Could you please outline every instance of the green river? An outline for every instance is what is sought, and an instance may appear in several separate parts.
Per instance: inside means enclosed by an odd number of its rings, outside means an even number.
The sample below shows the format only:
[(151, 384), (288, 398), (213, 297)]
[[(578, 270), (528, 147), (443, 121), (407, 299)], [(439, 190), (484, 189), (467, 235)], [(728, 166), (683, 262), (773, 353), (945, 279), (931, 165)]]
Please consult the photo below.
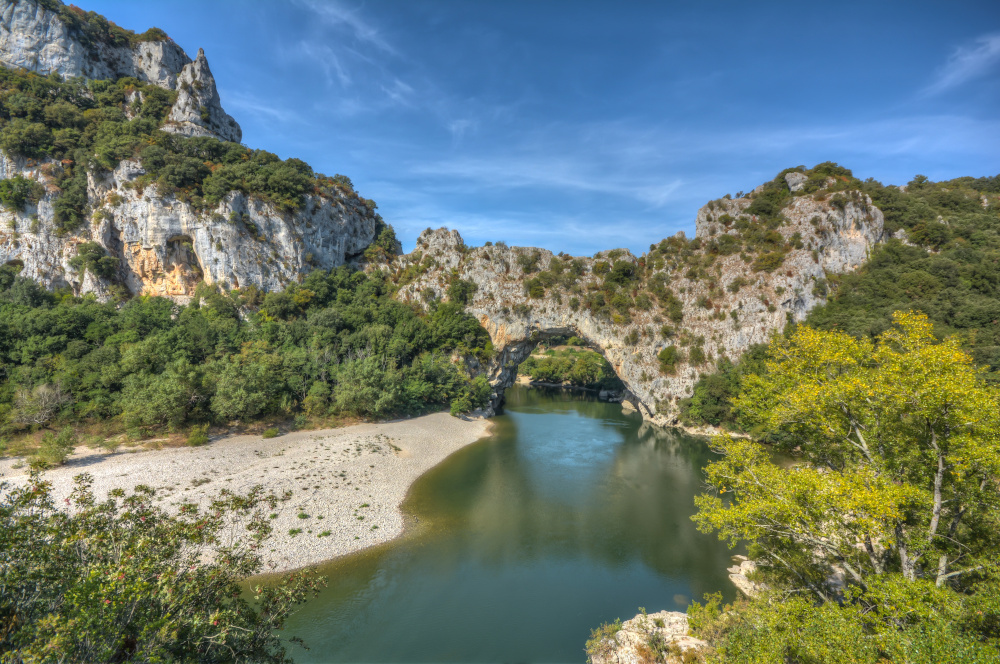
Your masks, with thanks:
[(703, 441), (646, 425), (638, 415), (623, 415), (620, 407), (574, 392), (516, 387), (508, 389), (505, 414), (496, 418), (493, 435), (455, 453), (415, 482), (403, 507), (412, 521), (405, 536), (387, 545), (327, 564), (322, 570), (329, 578), (329, 588), (296, 613), (286, 632), (303, 638), (311, 650), (291, 649), (296, 662), (581, 662), (589, 630), (602, 622), (636, 615), (638, 607), (683, 611), (689, 600), (720, 590), (728, 600), (736, 593), (727, 577), (731, 552), (713, 536), (699, 534), (690, 520), (694, 497), (701, 489), (701, 469), (713, 456)]

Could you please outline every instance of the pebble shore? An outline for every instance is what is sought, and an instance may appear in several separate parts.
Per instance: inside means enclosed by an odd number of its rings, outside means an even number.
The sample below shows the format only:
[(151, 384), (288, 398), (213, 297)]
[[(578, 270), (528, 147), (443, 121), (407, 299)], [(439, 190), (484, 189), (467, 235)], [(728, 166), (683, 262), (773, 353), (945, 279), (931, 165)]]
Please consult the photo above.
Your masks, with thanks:
[[(80, 447), (65, 465), (45, 472), (57, 503), (70, 494), (74, 476), (85, 472), (94, 476), (93, 489), (99, 499), (115, 488), (129, 490), (138, 484), (147, 484), (157, 490), (157, 498), (165, 508), (182, 501), (203, 502), (223, 488), (239, 493), (259, 484), (278, 495), (291, 490), (292, 498), (279, 504), (272, 522), (275, 531), (267, 546), (267, 571), (280, 572), (313, 565), (388, 541), (402, 534), (404, 521), (400, 506), (412, 482), (455, 451), (488, 435), (489, 422), (482, 420), (465, 420), (438, 413), (389, 423), (362, 424), (336, 429), (295, 432), (269, 439), (248, 435), (222, 437), (203, 446), (107, 454)], [(16, 485), (25, 482), (28, 470), (21, 459), (0, 459), (0, 480)]]

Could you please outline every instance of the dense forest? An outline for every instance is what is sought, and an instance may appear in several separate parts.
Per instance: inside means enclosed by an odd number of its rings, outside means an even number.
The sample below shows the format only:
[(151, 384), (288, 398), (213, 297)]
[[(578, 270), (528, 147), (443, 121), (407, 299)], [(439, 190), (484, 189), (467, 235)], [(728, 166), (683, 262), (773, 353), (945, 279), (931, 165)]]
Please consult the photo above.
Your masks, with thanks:
[(101, 434), (124, 429), (134, 437), (201, 424), (295, 417), (301, 422), (343, 415), (381, 418), (394, 414), (417, 413), (450, 405), (455, 413), (482, 405), (490, 390), (484, 378), (472, 379), (455, 356), (488, 357), (492, 350), (486, 331), (455, 302), (433, 303), (428, 314), (396, 301), (381, 274), (368, 275), (345, 267), (327, 272), (317, 271), (282, 292), (264, 294), (251, 288), (222, 294), (206, 285), (186, 307), (160, 297), (135, 297), (122, 306), (41, 289), (35, 282), (16, 276), (16, 266), (6, 266), (0, 270), (0, 420), (6, 437), (68, 425), (93, 424)]
[[(883, 185), (873, 180), (853, 180), (851, 185), (868, 194), (885, 215), (886, 231), (897, 236), (875, 249), (867, 263), (854, 273), (830, 276), (816, 288), (827, 297), (827, 302), (808, 313), (805, 323), (820, 330), (842, 330), (854, 336), (872, 338), (890, 328), (893, 311), (914, 310), (927, 314), (939, 339), (957, 333), (976, 363), (987, 368), (989, 380), (1000, 381), (1000, 209), (994, 199), (1000, 191), (1000, 176), (976, 178), (967, 177), (935, 183), (919, 175), (904, 188)], [(746, 375), (764, 372), (764, 347), (751, 348), (737, 363), (721, 358), (714, 372), (702, 375), (691, 398), (682, 401), (682, 416), (687, 423), (719, 425), (732, 429), (747, 428), (731, 405)]]

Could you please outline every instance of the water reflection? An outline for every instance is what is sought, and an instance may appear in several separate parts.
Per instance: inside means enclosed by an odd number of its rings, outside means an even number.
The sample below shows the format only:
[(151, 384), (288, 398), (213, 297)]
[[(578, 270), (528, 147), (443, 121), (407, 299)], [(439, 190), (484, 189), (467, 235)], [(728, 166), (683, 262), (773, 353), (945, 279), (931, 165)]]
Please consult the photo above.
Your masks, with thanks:
[(298, 661), (582, 661), (582, 645), (591, 626), (617, 616), (630, 617), (640, 604), (653, 609), (670, 608), (715, 589), (730, 592), (725, 570), (731, 553), (714, 538), (697, 533), (690, 520), (694, 496), (700, 489), (700, 470), (712, 455), (703, 442), (646, 425), (638, 416), (623, 416), (618, 406), (564, 392), (517, 388), (508, 392), (505, 416), (497, 419), (493, 436), (457, 453), (422, 478), (413, 488), (405, 508), (419, 520), (416, 534), (393, 545), (328, 566), (332, 587), (297, 617), (292, 629), (314, 648)]

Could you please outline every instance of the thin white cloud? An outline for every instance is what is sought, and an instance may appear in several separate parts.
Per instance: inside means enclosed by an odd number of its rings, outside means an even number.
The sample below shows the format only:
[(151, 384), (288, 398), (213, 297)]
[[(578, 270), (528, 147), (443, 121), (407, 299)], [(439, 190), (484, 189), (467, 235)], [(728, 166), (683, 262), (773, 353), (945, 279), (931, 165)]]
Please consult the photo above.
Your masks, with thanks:
[(296, 4), (305, 7), (311, 11), (324, 23), (335, 28), (347, 28), (354, 38), (362, 42), (372, 44), (384, 52), (396, 55), (397, 51), (382, 35), (380, 31), (365, 20), (361, 15), (359, 9), (347, 7), (342, 3), (332, 0), (296, 0)]
[(342, 87), (349, 87), (352, 83), (352, 78), (342, 64), (341, 59), (335, 50), (327, 45), (303, 40), (298, 42), (287, 51), (287, 55), (308, 60), (323, 71), (328, 84), (333, 84), (334, 80), (338, 81)]
[(979, 37), (970, 44), (956, 48), (930, 85), (921, 92), (925, 96), (933, 96), (955, 88), (967, 82), (983, 76), (1000, 67), (1000, 33), (991, 33)]
[(231, 110), (236, 109), (244, 113), (260, 116), (272, 121), (277, 121), (281, 123), (303, 122), (301, 116), (293, 110), (267, 103), (250, 94), (240, 91), (227, 92), (225, 99), (226, 106)]

